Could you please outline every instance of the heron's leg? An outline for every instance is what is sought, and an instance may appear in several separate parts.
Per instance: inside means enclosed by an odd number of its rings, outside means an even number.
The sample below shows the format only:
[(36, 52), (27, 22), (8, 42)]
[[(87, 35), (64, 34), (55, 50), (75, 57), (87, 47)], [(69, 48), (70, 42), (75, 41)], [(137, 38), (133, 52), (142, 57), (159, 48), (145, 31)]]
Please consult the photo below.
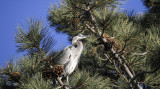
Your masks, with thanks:
[(56, 79), (61, 86), (65, 85), (64, 84), (61, 79), (61, 77), (57, 77)]
[[(54, 85), (58, 84), (57, 78), (55, 76), (52, 80), (52, 81)], [(62, 77), (59, 77), (60, 80), (62, 80)]]
[(65, 85), (64, 84), (61, 79), (63, 77), (57, 77), (57, 80), (61, 87), (63, 87), (65, 89), (69, 89), (69, 87)]
[(69, 87), (69, 76), (68, 75), (66, 76), (67, 84)]

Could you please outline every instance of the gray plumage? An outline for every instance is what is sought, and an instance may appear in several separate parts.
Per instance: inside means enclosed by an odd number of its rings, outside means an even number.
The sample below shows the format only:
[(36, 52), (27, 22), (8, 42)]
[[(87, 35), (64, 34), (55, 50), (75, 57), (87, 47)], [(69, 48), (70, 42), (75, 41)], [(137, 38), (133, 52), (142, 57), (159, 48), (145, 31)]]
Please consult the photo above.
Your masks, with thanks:
[(64, 75), (67, 79), (67, 83), (69, 84), (68, 79), (68, 75), (70, 75), (75, 69), (77, 65), (81, 54), (83, 50), (83, 44), (80, 40), (85, 38), (88, 37), (81, 34), (80, 34), (77, 36), (73, 37), (72, 41), (72, 45), (65, 48), (54, 60), (55, 64), (62, 65), (64, 69)]

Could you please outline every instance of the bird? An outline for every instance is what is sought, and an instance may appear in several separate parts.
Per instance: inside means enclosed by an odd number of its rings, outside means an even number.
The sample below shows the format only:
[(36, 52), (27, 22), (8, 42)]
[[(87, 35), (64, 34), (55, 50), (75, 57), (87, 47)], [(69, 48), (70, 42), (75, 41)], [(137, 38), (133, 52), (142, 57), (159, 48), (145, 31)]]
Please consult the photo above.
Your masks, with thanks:
[(80, 40), (87, 38), (87, 35), (84, 35), (80, 34), (72, 38), (72, 45), (68, 46), (57, 55), (54, 59), (54, 64), (59, 65), (60, 65), (64, 68), (64, 72), (63, 76), (65, 77), (67, 81), (67, 85), (69, 85), (69, 81), (68, 78), (69, 80), (69, 75), (73, 72), (78, 64), (79, 60), (80, 57), (83, 50), (83, 44)]

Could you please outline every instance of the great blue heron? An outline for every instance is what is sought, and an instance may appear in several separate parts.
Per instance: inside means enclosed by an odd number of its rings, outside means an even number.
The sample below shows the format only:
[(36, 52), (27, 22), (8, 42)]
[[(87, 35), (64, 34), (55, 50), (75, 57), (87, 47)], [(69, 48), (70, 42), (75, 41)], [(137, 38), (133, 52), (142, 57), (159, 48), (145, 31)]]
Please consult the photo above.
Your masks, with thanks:
[(73, 37), (72, 41), (72, 45), (69, 46), (64, 49), (54, 60), (55, 64), (60, 65), (64, 68), (64, 75), (62, 76), (66, 77), (68, 86), (69, 84), (68, 77), (75, 69), (78, 63), (79, 59), (80, 56), (83, 50), (83, 44), (80, 40), (85, 38), (88, 37), (81, 34), (78, 35), (74, 37)]

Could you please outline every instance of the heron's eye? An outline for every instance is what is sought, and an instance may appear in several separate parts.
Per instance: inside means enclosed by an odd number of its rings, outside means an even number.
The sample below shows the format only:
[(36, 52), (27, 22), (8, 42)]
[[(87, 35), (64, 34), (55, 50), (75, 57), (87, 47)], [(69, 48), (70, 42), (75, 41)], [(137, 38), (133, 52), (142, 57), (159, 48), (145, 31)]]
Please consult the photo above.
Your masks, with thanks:
[(75, 44), (74, 46), (76, 49), (77, 45), (77, 44)]
[(79, 34), (79, 37), (83, 37), (83, 35), (81, 34)]
[(77, 45), (74, 46), (77, 47)]

